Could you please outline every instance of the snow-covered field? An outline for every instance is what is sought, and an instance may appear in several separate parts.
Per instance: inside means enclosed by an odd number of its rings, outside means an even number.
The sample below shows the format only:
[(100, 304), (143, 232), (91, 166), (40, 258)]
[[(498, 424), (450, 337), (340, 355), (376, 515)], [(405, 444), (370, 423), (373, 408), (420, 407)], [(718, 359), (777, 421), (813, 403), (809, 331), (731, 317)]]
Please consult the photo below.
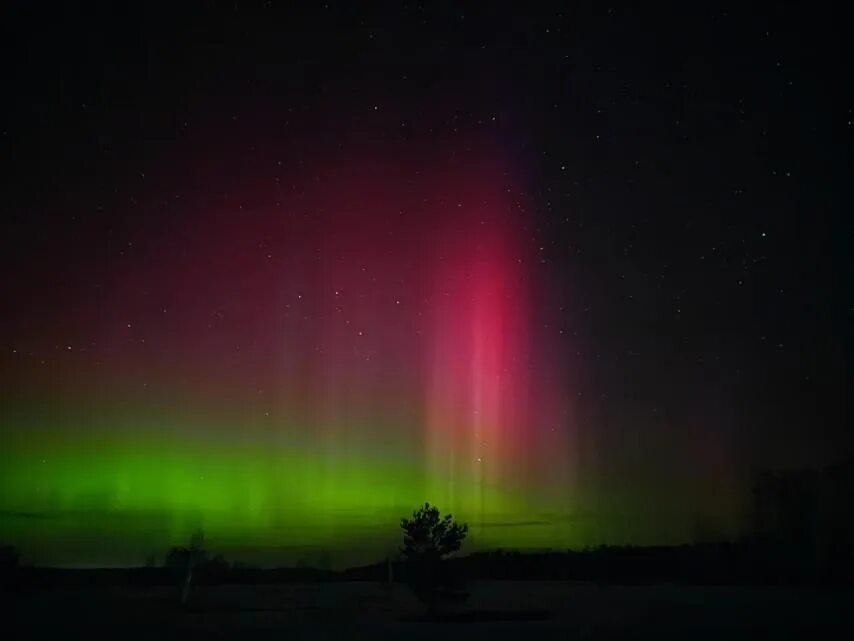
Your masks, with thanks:
[(495, 640), (649, 638), (663, 639), (826, 638), (854, 635), (854, 591), (803, 588), (688, 587), (667, 585), (631, 587), (532, 581), (486, 581), (469, 584), (471, 598), (458, 610), (480, 612), (495, 617), (522, 611), (548, 611), (548, 618), (536, 621), (504, 621), (441, 623), (408, 622), (404, 619), (424, 611), (405, 586), (358, 582), (295, 584), (272, 586), (194, 587), (187, 610), (177, 607), (175, 591), (163, 588), (59, 589), (11, 596), (12, 616), (5, 621), (24, 623), (23, 636), (59, 638), (89, 630), (120, 638), (179, 638), (364, 639), (437, 639), (454, 638)]

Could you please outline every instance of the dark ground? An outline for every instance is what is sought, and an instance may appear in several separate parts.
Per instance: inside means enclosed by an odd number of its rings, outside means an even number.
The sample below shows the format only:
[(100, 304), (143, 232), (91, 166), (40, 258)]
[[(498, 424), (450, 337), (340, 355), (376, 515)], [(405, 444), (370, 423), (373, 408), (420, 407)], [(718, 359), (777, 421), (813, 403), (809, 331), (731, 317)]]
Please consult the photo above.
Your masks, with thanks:
[(195, 587), (186, 610), (177, 605), (175, 589), (162, 587), (129, 587), (59, 588), (13, 593), (5, 602), (12, 607), (5, 624), (19, 631), (7, 638), (96, 638), (387, 639), (422, 639), (453, 638), (498, 640), (650, 638), (661, 639), (822, 639), (854, 637), (854, 590), (807, 587), (710, 587), (667, 585), (612, 586), (556, 581), (480, 581), (469, 583), (470, 599), (458, 610), (495, 617), (524, 612), (547, 612), (547, 618), (535, 621), (412, 622), (405, 620), (424, 611), (405, 586), (353, 581), (278, 585)]

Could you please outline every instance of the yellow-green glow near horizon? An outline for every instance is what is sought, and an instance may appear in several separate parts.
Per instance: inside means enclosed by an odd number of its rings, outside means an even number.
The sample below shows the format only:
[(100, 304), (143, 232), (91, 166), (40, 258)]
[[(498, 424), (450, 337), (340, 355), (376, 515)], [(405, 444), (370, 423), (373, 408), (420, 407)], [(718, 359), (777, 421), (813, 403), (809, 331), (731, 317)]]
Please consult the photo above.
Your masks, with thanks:
[[(407, 459), (379, 449), (372, 454), (325, 453), (314, 447), (256, 442), (214, 442), (175, 436), (176, 431), (125, 427), (121, 429), (90, 429), (85, 437), (57, 438), (55, 432), (31, 427), (31, 440), (11, 444), (0, 455), (2, 489), (0, 535), (50, 560), (63, 558), (41, 547), (48, 538), (90, 538), (91, 545), (77, 545), (77, 552), (94, 560), (110, 561), (110, 554), (98, 550), (116, 529), (125, 538), (119, 549), (139, 549), (139, 562), (147, 552), (161, 553), (165, 546), (185, 542), (194, 530), (202, 528), (217, 548), (325, 547), (347, 559), (362, 545), (376, 555), (398, 543), (397, 520), (426, 498), (447, 492), (447, 479), (434, 477), (409, 463)], [(554, 505), (486, 484), (481, 492), (482, 478), (458, 478), (454, 494), (458, 518), (470, 521), (475, 546), (536, 547), (566, 545), (568, 533), (560, 523), (541, 520)], [(481, 501), (490, 507), (487, 515), (480, 513)]]

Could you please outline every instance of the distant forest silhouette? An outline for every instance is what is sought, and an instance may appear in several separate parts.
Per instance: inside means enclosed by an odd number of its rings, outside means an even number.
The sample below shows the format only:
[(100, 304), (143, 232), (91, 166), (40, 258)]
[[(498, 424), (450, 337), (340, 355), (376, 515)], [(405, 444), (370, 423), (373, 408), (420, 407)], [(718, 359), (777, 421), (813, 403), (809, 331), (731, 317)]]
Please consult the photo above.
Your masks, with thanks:
[(5, 587), (140, 585), (215, 585), (227, 583), (263, 584), (285, 582), (340, 581), (389, 581), (424, 584), (425, 558), (430, 560), (429, 572), (440, 576), (444, 585), (458, 584), (465, 579), (542, 579), (634, 584), (673, 582), (704, 584), (851, 584), (854, 580), (854, 460), (822, 469), (759, 473), (754, 482), (751, 534), (735, 541), (709, 542), (672, 546), (605, 546), (584, 550), (555, 550), (532, 553), (498, 550), (444, 558), (460, 550), (466, 531), (466, 524), (458, 524), (449, 516), (441, 519), (438, 510), (427, 503), (399, 523), (403, 531), (402, 560), (387, 559), (378, 563), (337, 571), (307, 567), (255, 568), (205, 551), (203, 534), (197, 532), (188, 546), (169, 549), (160, 568), (152, 561), (144, 568), (67, 569), (24, 566), (14, 546), (0, 545), (0, 582)]

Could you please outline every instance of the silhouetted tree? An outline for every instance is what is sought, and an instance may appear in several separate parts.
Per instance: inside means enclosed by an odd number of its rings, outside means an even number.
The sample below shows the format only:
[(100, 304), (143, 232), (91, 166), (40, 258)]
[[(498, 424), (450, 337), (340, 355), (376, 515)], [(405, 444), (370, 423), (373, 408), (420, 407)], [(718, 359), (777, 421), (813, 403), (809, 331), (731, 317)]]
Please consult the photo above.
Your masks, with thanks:
[(413, 512), (412, 518), (401, 519), (401, 528), (404, 532), (404, 544), (401, 551), (407, 559), (412, 561), (431, 560), (438, 560), (450, 554), (459, 550), (468, 530), (467, 524), (455, 522), (451, 513), (441, 518), (439, 509), (428, 503)]
[(436, 610), (440, 601), (452, 599), (461, 595), (451, 590), (454, 582), (440, 564), (443, 558), (459, 550), (468, 530), (467, 524), (456, 522), (451, 514), (441, 517), (439, 509), (427, 503), (413, 512), (412, 517), (401, 519), (400, 527), (403, 531), (403, 546), (401, 550), (409, 565), (408, 580), (417, 598), (426, 603), (429, 614)]

